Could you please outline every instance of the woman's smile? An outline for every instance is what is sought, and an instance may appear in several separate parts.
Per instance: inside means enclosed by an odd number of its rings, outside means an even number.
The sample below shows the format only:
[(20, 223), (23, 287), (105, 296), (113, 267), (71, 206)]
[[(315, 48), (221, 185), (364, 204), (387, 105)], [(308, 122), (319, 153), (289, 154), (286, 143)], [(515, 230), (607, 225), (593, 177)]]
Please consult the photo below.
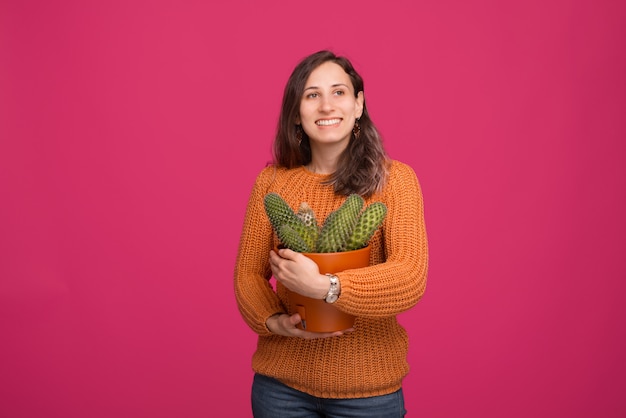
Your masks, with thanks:
[(318, 120), (314, 123), (319, 126), (330, 126), (339, 124), (341, 121), (341, 119), (336, 118), (334, 119), (324, 119)]
[(362, 92), (355, 93), (350, 77), (337, 63), (327, 62), (318, 66), (308, 77), (300, 103), (298, 123), (307, 135), (312, 147), (332, 145), (334, 150), (339, 152), (348, 145), (356, 119), (361, 116), (363, 109), (363, 96)]

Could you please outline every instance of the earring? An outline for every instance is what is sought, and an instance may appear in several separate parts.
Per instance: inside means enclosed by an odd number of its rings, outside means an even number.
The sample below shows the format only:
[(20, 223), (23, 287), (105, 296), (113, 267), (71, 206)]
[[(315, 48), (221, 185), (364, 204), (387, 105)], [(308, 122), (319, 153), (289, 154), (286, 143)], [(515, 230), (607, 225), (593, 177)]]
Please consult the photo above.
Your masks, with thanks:
[(361, 131), (361, 128), (359, 123), (359, 119), (355, 119), (355, 124), (353, 128), (353, 132), (355, 139), (359, 139)]
[(303, 137), (303, 130), (301, 126), (302, 125), (296, 125), (296, 139), (298, 140), (298, 144), (300, 145), (302, 141)]

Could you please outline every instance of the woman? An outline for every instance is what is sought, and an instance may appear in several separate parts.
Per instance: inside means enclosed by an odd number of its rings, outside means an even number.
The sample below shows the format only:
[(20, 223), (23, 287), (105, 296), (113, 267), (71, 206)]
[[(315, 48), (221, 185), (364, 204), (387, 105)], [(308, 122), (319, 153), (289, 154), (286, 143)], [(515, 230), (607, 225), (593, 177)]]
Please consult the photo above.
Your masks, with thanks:
[[(409, 369), (407, 362), (408, 338), (405, 331), (397, 322), (396, 315), (413, 307), (424, 293), (427, 273), (427, 245), (421, 192), (417, 178), (410, 167), (387, 157), (380, 137), (367, 112), (362, 80), (349, 61), (328, 51), (321, 51), (307, 57), (296, 66), (286, 85), (274, 148), (274, 164), (263, 169), (257, 178), (248, 203), (235, 270), (235, 293), (242, 317), (258, 336), (258, 344), (252, 362), (255, 375), (252, 390), (252, 408), (255, 417), (304, 417), (317, 416), (402, 417), (405, 413), (401, 383)], [(263, 199), (268, 192), (278, 192), (294, 209), (306, 201), (320, 220), (339, 207), (349, 194), (358, 193), (369, 203), (380, 200), (387, 205), (387, 218), (370, 241), (371, 251), (369, 267), (336, 272), (337, 284), (332, 291), (329, 276), (320, 274), (316, 264), (304, 255), (287, 249), (273, 251), (277, 241), (264, 210)], [(286, 313), (286, 288), (310, 297), (333, 301), (329, 293), (339, 294), (334, 304), (339, 309), (356, 316), (354, 328), (332, 333), (315, 333), (296, 328), (301, 316)], [(269, 282), (272, 275), (276, 280), (276, 291)]]

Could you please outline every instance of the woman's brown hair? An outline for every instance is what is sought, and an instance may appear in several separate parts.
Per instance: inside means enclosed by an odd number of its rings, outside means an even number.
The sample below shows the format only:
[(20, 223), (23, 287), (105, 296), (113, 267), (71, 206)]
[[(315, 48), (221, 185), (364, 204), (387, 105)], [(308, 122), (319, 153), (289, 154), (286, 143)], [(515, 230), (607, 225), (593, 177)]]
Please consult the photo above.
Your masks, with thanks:
[[(276, 136), (273, 147), (275, 164), (289, 169), (308, 164), (311, 160), (311, 150), (308, 136), (295, 123), (298, 117), (301, 100), (307, 80), (312, 71), (322, 64), (329, 61), (338, 64), (349, 76), (353, 86), (355, 96), (364, 90), (363, 80), (346, 57), (336, 56), (333, 52), (324, 50), (310, 55), (302, 60), (294, 69), (285, 87)], [(362, 115), (359, 120), (360, 134), (357, 139), (353, 133), (347, 147), (340, 156), (336, 172), (331, 175), (327, 183), (333, 185), (335, 193), (346, 196), (353, 193), (368, 197), (382, 189), (387, 179), (387, 169), (388, 159), (382, 143), (382, 139), (370, 118), (364, 99)], [(298, 138), (297, 129), (300, 130), (302, 140)]]

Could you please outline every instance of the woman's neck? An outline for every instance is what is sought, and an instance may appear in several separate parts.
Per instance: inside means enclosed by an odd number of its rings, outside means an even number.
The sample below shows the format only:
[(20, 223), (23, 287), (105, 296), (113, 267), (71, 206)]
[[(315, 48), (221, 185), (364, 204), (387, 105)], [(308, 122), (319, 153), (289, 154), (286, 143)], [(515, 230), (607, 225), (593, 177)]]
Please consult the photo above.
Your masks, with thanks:
[(332, 147), (312, 147), (311, 153), (312, 155), (311, 161), (305, 166), (307, 170), (317, 174), (331, 174), (336, 171), (339, 157), (345, 148), (345, 146), (340, 149)]
[(321, 157), (315, 158), (315, 155), (310, 162), (304, 166), (309, 171), (318, 174), (331, 174), (335, 172), (337, 167), (337, 158), (327, 159), (319, 158)]

